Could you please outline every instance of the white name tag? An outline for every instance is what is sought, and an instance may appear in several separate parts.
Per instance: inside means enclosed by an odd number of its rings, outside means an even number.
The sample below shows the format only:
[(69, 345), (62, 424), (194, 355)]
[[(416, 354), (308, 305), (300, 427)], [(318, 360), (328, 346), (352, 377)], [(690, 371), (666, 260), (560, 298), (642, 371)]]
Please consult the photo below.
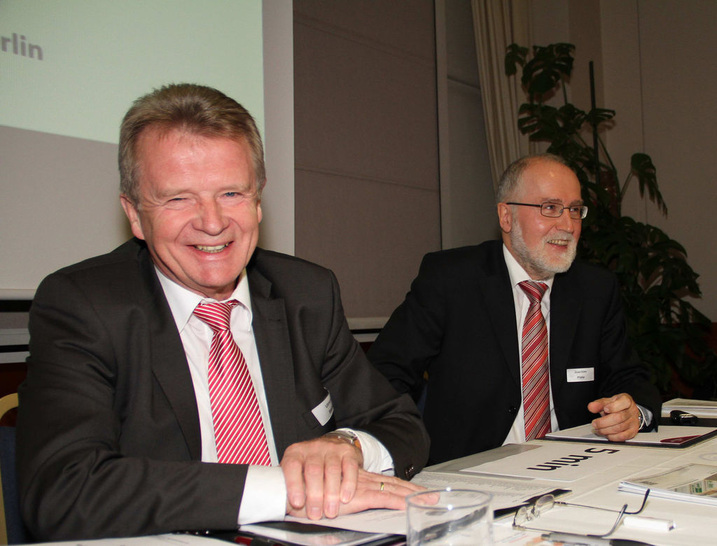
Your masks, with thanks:
[(326, 398), (317, 406), (312, 410), (313, 414), (322, 426), (326, 424), (330, 419), (333, 414), (333, 406), (330, 394), (327, 394)]
[(569, 383), (578, 382), (590, 382), (594, 381), (594, 367), (588, 368), (575, 368), (567, 369), (567, 380)]

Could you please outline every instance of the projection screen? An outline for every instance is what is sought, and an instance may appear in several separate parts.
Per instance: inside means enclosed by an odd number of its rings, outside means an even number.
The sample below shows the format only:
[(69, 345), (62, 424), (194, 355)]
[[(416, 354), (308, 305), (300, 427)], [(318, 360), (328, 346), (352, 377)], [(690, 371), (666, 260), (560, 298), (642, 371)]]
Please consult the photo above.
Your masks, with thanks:
[[(263, 134), (265, 125), (262, 18), (262, 0), (69, 0), (0, 0), (0, 197), (0, 299), (30, 299), (41, 279), (58, 268), (113, 249), (130, 236), (118, 199), (119, 179), (116, 164), (118, 129), (122, 117), (135, 98), (169, 82), (193, 82), (213, 86), (237, 99), (255, 116)], [(291, 3), (283, 2), (290, 19)]]

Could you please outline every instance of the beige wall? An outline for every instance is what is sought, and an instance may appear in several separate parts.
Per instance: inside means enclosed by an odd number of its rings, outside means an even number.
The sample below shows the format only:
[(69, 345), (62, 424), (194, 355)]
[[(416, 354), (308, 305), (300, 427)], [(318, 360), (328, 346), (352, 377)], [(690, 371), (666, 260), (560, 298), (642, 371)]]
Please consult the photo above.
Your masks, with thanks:
[[(694, 302), (698, 309), (717, 322), (717, 255), (713, 241), (717, 228), (717, 164), (715, 154), (717, 67), (713, 57), (717, 49), (717, 3), (713, 0), (670, 0), (629, 2), (636, 6), (628, 18), (618, 0), (605, 2), (601, 9), (604, 42), (616, 43), (631, 38), (634, 45), (628, 50), (630, 57), (618, 49), (604, 53), (605, 75), (612, 75), (613, 67), (621, 74), (619, 66), (639, 66), (639, 81), (629, 85), (606, 87), (606, 98), (617, 111), (626, 113), (626, 119), (608, 138), (609, 145), (623, 150), (642, 149), (651, 156), (656, 166), (662, 194), (669, 208), (669, 216), (665, 219), (652, 205), (640, 206), (637, 188), (632, 186), (629, 212), (639, 219), (655, 224), (686, 247), (690, 265), (699, 275), (703, 298)], [(629, 21), (613, 28), (610, 23), (624, 17)], [(629, 121), (635, 127), (626, 127)]]
[(440, 155), (441, 239), (443, 249), (476, 244), (499, 237), (492, 177), (489, 158), (481, 90), (479, 81), (471, 0), (436, 0), (436, 19), (439, 145)]
[(408, 10), (405, 2), (383, 2), (316, 0), (294, 0), (296, 255), (333, 269), (339, 279), (346, 313), (349, 317), (386, 317), (402, 301), (424, 253), (440, 248), (440, 224), (435, 70), (434, 7), (431, 0), (413, 0)]
[(577, 44), (576, 61), (571, 88), (573, 101), (584, 110), (590, 106), (587, 85), (587, 61), (594, 60), (596, 64), (598, 106), (616, 109), (616, 126), (603, 136), (623, 180), (626, 175), (631, 153), (644, 152), (650, 155), (657, 168), (658, 181), (670, 215), (664, 218), (653, 205), (640, 200), (637, 185), (629, 188), (624, 211), (637, 219), (657, 225), (686, 248), (690, 264), (699, 275), (703, 298), (694, 302), (698, 309), (717, 322), (717, 256), (712, 239), (717, 230), (717, 166), (714, 143), (717, 108), (714, 93), (717, 86), (717, 64), (713, 61), (717, 47), (717, 1), (707, 0), (533, 0), (532, 5), (535, 43), (542, 44), (563, 40)]
[(482, 242), (498, 234), (478, 77), (471, 0), (416, 0), (401, 2), (295, 0), (296, 216), (296, 254), (332, 268), (340, 281), (346, 313), (353, 325), (379, 326), (402, 300), (425, 252)]

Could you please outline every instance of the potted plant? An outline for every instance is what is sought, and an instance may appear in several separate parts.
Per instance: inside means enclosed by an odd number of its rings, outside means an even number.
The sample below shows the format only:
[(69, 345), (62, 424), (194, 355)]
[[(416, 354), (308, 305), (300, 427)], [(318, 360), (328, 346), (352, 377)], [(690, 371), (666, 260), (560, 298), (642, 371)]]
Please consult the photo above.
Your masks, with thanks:
[[(616, 111), (595, 107), (594, 91), (590, 111), (583, 111), (568, 101), (567, 89), (574, 62), (574, 44), (556, 43), (544, 47), (535, 45), (532, 50), (513, 44), (508, 47), (505, 59), (505, 75), (512, 76), (521, 68), (521, 81), (528, 100), (519, 107), (518, 129), (531, 140), (548, 143), (547, 151), (564, 158), (576, 172), (582, 186), (583, 198), (589, 208), (589, 215), (584, 221), (579, 250), (581, 258), (604, 265), (613, 271), (619, 279), (626, 315), (629, 338), (640, 357), (651, 369), (654, 380), (665, 397), (678, 396), (708, 399), (715, 396), (717, 389), (717, 356), (706, 341), (711, 322), (687, 300), (686, 296), (701, 296), (697, 275), (688, 264), (685, 248), (660, 229), (622, 214), (622, 200), (629, 185), (635, 181), (639, 184), (640, 195), (653, 201), (662, 214), (667, 214), (667, 206), (659, 190), (655, 167), (649, 155), (642, 153), (633, 153), (626, 177), (621, 179), (599, 133), (610, 128)], [(555, 96), (562, 105), (554, 106), (546, 102)], [(592, 62), (590, 66), (592, 88)]]

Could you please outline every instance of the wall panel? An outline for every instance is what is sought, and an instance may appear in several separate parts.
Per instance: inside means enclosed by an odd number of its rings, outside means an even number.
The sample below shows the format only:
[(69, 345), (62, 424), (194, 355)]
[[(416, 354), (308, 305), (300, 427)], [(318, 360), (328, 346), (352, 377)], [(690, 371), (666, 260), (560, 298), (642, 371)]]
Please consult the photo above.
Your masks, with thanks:
[(296, 193), (296, 254), (335, 270), (340, 283), (347, 317), (387, 317), (407, 290), (424, 253), (440, 248), (440, 234), (433, 1), (413, 1), (409, 10), (403, 2), (388, 2), (296, 0), (294, 4)]

